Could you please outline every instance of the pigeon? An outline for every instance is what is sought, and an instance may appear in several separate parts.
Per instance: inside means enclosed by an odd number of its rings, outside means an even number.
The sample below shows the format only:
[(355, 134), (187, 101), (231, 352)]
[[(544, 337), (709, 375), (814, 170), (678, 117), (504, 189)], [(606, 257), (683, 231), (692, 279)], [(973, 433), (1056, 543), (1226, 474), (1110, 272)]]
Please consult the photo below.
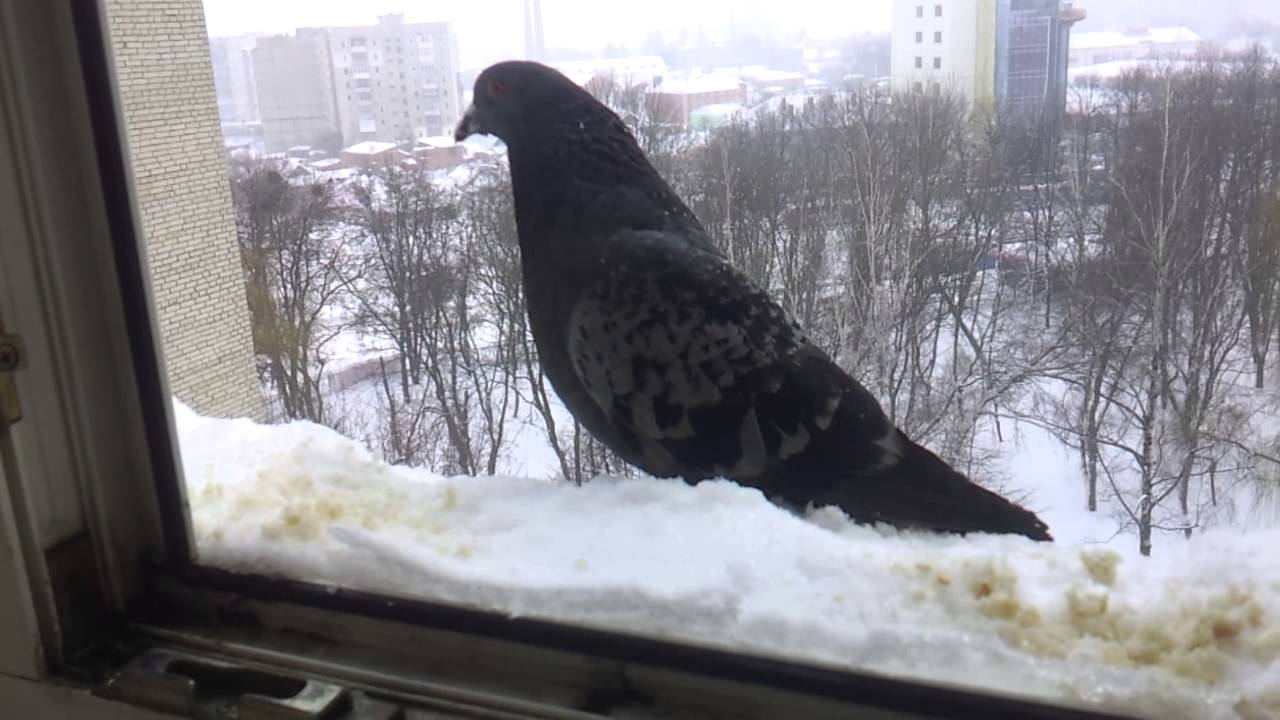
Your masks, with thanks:
[(815, 345), (782, 307), (719, 252), (699, 220), (651, 164), (622, 120), (592, 95), (552, 68), (534, 62), (508, 61), (489, 66), (476, 79), (472, 101), (454, 132), (458, 142), (476, 133), (496, 136), (507, 146), (528, 316), (542, 368), (562, 402), (585, 428), (627, 462), (656, 477), (681, 478), (691, 484), (722, 478), (760, 490), (769, 500), (792, 511), (834, 505), (857, 522), (949, 533), (1003, 533), (1050, 541), (1049, 527), (1033, 513), (971, 481), (894, 426), (872, 394)]

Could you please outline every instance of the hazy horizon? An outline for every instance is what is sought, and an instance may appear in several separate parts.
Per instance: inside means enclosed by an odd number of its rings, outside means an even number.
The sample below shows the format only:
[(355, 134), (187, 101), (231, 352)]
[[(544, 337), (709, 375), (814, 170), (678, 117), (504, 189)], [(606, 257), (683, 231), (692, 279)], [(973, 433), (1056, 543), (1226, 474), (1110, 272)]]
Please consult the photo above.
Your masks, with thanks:
[[(723, 41), (732, 37), (758, 37), (768, 42), (792, 44), (805, 39), (831, 39), (866, 33), (881, 33), (890, 31), (892, 0), (856, 0), (839, 4), (821, 0), (793, 0), (782, 11), (777, 4), (754, 0), (710, 0), (696, 4), (671, 0), (648, 0), (642, 3), (600, 3), (587, 0), (541, 0), (547, 48), (599, 52), (609, 44), (638, 49), (659, 32), (666, 40)], [(471, 68), (523, 53), (523, 2), (516, 0), (484, 0), (468, 3), (441, 4), (394, 0), (367, 0), (357, 3), (340, 0), (203, 0), (210, 36), (262, 33), (279, 34), (310, 26), (371, 25), (383, 14), (401, 12), (409, 22), (448, 21), (454, 24), (462, 67)], [(1118, 30), (1141, 25), (1185, 24), (1210, 39), (1221, 36), (1242, 20), (1280, 24), (1280, 4), (1272, 0), (1234, 0), (1210, 5), (1198, 0), (1127, 0), (1123, 2), (1087, 0), (1075, 3), (1090, 14), (1077, 31)]]
[[(608, 44), (638, 47), (657, 31), (672, 39), (683, 32), (690, 41), (702, 36), (711, 41), (727, 39), (731, 28), (741, 37), (754, 36), (777, 42), (792, 42), (802, 36), (825, 38), (889, 30), (892, 4), (889, 0), (861, 0), (837, 5), (821, 0), (793, 0), (783, 19), (769, 13), (779, 6), (759, 0), (710, 0), (696, 4), (674, 0), (648, 0), (642, 3), (600, 3), (587, 0), (542, 0), (542, 12), (547, 48), (599, 51)], [(356, 4), (339, 0), (283, 0), (264, 3), (253, 0), (203, 0), (210, 36), (232, 35), (259, 32), (278, 34), (309, 26), (374, 25), (379, 15), (401, 11), (409, 22), (450, 21), (459, 40), (460, 62), (465, 68), (523, 54), (523, 1), (495, 0), (444, 5), (390, 0), (369, 0)]]

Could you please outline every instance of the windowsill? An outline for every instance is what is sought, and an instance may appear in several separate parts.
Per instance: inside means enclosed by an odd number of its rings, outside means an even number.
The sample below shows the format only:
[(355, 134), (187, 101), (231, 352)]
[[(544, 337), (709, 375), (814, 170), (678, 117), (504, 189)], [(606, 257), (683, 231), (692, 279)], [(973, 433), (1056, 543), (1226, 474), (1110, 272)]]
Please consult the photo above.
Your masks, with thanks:
[(1077, 718), (1109, 717), (1087, 710), (1040, 704), (1008, 696), (747, 655), (704, 646), (677, 643), (413, 600), (389, 600), (384, 596), (322, 587), (274, 578), (242, 576), (202, 567), (156, 575), (149, 603), (129, 626), (135, 646), (169, 647), (320, 678), (373, 693), (388, 692), (426, 704), (439, 699), (526, 714), (533, 707), (608, 710), (598, 704), (710, 713), (716, 717), (862, 717), (874, 710), (889, 718), (964, 717)]
[[(513, 478), (450, 478), (378, 462), (355, 442), (307, 422), (275, 427), (201, 418), (180, 406), (176, 412), (200, 561), (226, 570), (293, 578), (351, 589), (317, 595), (299, 582), (281, 596), (266, 579), (256, 591), (273, 600), (326, 599), (348, 613), (384, 606), (392, 619), (485, 633), (497, 626), (531, 642), (564, 622), (589, 638), (618, 632), (672, 649), (692, 642), (704, 652), (740, 652), (782, 663), (809, 663), (839, 675), (869, 673), (1066, 703), (1089, 701), (1096, 708), (1169, 714), (1190, 707), (1206, 718), (1236, 702), (1266, 703), (1253, 685), (1265, 672), (1273, 593), (1265, 588), (1267, 533), (1251, 534), (1246, 559), (1224, 568), (1219, 560), (1233, 539), (1206, 533), (1182, 548), (1143, 559), (1130, 550), (1091, 546), (1089, 528), (1064, 526), (1058, 544), (1041, 544), (1010, 536), (959, 537), (869, 529), (827, 509), (797, 517), (767, 503), (756, 491), (725, 482), (688, 486), (678, 481), (597, 479), (583, 486)], [(200, 568), (193, 577), (234, 591), (236, 577)], [(1151, 601), (1152, 594), (1184, 599), (1175, 606)], [(1224, 628), (1205, 644), (1199, 627)]]

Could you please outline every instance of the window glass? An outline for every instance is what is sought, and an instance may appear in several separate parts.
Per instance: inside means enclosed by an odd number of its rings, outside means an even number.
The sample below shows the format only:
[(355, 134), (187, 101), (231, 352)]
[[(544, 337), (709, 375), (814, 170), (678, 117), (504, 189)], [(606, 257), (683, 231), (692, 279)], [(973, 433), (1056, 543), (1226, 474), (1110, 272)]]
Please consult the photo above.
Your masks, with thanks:
[[(926, 4), (612, 3), (607, 14), (586, 1), (434, 4), (107, 0), (118, 73), (200, 564), (432, 600), (1152, 716), (1267, 717), (1280, 697), (1280, 528), (1280, 80), (1272, 6), (1155, 9), (1134, 2), (1087, 8), (1029, 0), (949, 5), (947, 45), (920, 57)], [(616, 126), (508, 80), (480, 88), (490, 127), (528, 144), (516, 147), (484, 134), (455, 139), (482, 69), (510, 58), (542, 61), (613, 110), (665, 185), (645, 173), (629, 142), (599, 135)], [(512, 182), (512, 163), (540, 155), (567, 159), (554, 167)], [(1067, 58), (1117, 58), (1129, 60), (1072, 66)]]

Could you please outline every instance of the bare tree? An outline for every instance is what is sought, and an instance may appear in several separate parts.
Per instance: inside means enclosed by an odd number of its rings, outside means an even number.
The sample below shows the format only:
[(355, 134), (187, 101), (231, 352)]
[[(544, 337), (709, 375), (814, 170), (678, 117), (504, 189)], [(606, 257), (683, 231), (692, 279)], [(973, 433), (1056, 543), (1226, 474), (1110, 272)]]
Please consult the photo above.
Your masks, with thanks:
[(1223, 231), (1231, 235), (1232, 256), (1241, 264), (1234, 270), (1242, 283), (1255, 388), (1264, 388), (1268, 351), (1271, 340), (1277, 333), (1277, 306), (1280, 302), (1280, 209), (1277, 205), (1277, 191), (1280, 184), (1280, 69), (1259, 49), (1255, 48), (1229, 64), (1217, 89), (1218, 99), (1210, 111), (1220, 143), (1224, 173), (1219, 200), (1223, 207)]
[(355, 203), (350, 222), (361, 231), (364, 266), (355, 271), (363, 273), (362, 292), (356, 294), (360, 322), (372, 335), (388, 340), (397, 352), (403, 372), (398, 373), (402, 401), (410, 400), (410, 386), (422, 383), (426, 362), (426, 343), (433, 317), (431, 284), (440, 282), (445, 261), (446, 234), (456, 210), (445, 195), (433, 185), (429, 176), (421, 166), (406, 168), (391, 166), (380, 172), (366, 176), (351, 188)]
[[(399, 398), (383, 397), (383, 432), (394, 455), (457, 474), (493, 474), (509, 440), (509, 421), (519, 397), (515, 379), (523, 332), (523, 305), (511, 299), (519, 296), (518, 277), (512, 285), (509, 251), (515, 233), (495, 220), (502, 209), (490, 192), (465, 196), (437, 184), (428, 169), (415, 165), (389, 168), (367, 176), (353, 186), (352, 224), (360, 231), (364, 261), (358, 299), (360, 324), (371, 334), (389, 341), (399, 357), (395, 373)], [(383, 370), (383, 395), (389, 390), (389, 374)], [(431, 432), (424, 432), (423, 419), (429, 420)]]
[(557, 416), (557, 402), (538, 360), (529, 325), (524, 297), (520, 253), (511, 201), (510, 177), (504, 168), (484, 168), (463, 192), (462, 216), (477, 245), (479, 275), (477, 285), (482, 304), (487, 307), (494, 327), (494, 361), (501, 366), (507, 393), (502, 397), (510, 406), (509, 417), (521, 417), (520, 403), (524, 403), (533, 414), (532, 421), (541, 427), (543, 435), (554, 454), (563, 477), (572, 479), (576, 477), (570, 450), (563, 439)]
[(398, 388), (392, 390), (393, 376), (403, 377), (404, 373), (388, 367), (385, 358), (379, 358), (379, 388), (381, 392), (378, 403), (376, 433), (373, 443), (381, 450), (382, 456), (388, 463), (415, 466), (429, 465), (438, 452), (443, 440), (439, 425), (434, 423), (430, 405), (416, 397), (404, 398)]
[[(1197, 523), (1190, 502), (1191, 481), (1216, 463), (1214, 443), (1208, 432), (1232, 411), (1221, 392), (1232, 380), (1230, 364), (1244, 325), (1244, 312), (1232, 269), (1235, 250), (1221, 190), (1228, 168), (1216, 128), (1219, 80), (1216, 67), (1208, 66), (1190, 74), (1133, 74), (1122, 79), (1118, 89), (1115, 155), (1107, 236), (1115, 254), (1111, 258), (1114, 283), (1125, 291), (1128, 315), (1120, 325), (1119, 346), (1128, 348), (1120, 362), (1111, 363), (1107, 402), (1119, 419), (1102, 442), (1132, 461), (1140, 481), (1132, 501), (1108, 463), (1104, 462), (1119, 501), (1138, 531), (1140, 552), (1150, 554), (1154, 529), (1178, 529), (1188, 534)], [(1158, 513), (1163, 501), (1176, 493), (1180, 505), (1175, 513)]]
[(233, 184), (238, 237), (245, 274), (260, 375), (267, 384), (283, 418), (328, 422), (321, 382), (327, 360), (324, 347), (343, 329), (334, 312), (351, 276), (345, 270), (350, 261), (348, 242), (337, 223), (332, 186), (323, 183), (291, 184), (279, 168), (268, 165), (250, 165), (237, 172)]

